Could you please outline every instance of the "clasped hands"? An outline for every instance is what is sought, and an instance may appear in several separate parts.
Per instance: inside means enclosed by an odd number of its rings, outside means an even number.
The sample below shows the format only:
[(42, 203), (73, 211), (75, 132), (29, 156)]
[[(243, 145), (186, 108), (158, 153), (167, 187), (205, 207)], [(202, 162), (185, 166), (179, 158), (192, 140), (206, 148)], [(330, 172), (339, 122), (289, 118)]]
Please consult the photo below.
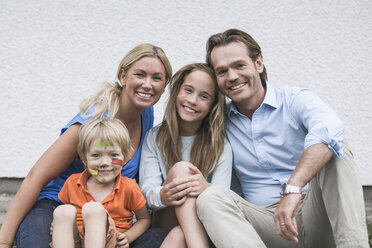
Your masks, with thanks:
[(189, 166), (190, 174), (192, 175), (184, 177), (177, 177), (173, 178), (173, 180), (169, 182), (161, 189), (160, 194), (161, 199), (162, 203), (168, 206), (174, 206), (172, 207), (180, 206), (186, 201), (187, 197), (196, 197), (200, 195), (210, 184), (206, 181), (204, 177), (198, 168), (194, 166)]

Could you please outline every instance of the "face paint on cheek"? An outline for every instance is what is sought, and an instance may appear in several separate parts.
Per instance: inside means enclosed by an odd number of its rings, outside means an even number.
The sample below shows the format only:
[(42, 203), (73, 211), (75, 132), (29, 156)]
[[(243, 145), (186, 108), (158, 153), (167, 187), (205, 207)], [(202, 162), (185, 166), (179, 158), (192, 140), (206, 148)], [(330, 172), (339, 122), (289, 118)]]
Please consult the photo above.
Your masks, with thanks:
[(87, 167), (87, 168), (91, 175), (96, 176), (98, 175), (98, 170), (90, 168), (91, 167)]
[(112, 165), (117, 165), (122, 166), (123, 165), (123, 161), (119, 159), (112, 159)]

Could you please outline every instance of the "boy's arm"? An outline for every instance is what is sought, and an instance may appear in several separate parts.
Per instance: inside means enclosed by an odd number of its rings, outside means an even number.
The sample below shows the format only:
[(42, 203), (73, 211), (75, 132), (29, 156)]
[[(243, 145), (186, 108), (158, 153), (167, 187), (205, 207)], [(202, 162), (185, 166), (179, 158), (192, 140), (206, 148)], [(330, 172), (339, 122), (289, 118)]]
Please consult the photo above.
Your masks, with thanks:
[(146, 204), (142, 207), (142, 208), (135, 212), (136, 217), (137, 221), (129, 230), (125, 232), (126, 237), (129, 243), (131, 243), (135, 240), (147, 230), (150, 226), (151, 220)]

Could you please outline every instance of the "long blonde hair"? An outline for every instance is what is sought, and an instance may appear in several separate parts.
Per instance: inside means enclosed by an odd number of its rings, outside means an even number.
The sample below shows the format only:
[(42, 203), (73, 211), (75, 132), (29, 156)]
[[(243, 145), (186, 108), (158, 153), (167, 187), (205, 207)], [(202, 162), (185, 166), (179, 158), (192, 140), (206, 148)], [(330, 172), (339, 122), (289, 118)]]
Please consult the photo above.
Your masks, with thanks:
[[(118, 82), (113, 83), (105, 82), (102, 86), (100, 90), (93, 95), (84, 100), (80, 104), (80, 110), (83, 116), (95, 119), (100, 118), (107, 112), (107, 117), (110, 119), (114, 118), (119, 108), (119, 100), (122, 89)], [(122, 73), (127, 73), (132, 64), (144, 57), (155, 57), (159, 59), (164, 66), (166, 74), (166, 85), (170, 81), (172, 74), (172, 69), (169, 61), (163, 50), (159, 47), (155, 46), (151, 44), (140, 44), (127, 53), (119, 64), (116, 77), (119, 80), (121, 77)], [(93, 111), (91, 109), (94, 105), (95, 107)]]
[(198, 130), (191, 149), (190, 156), (190, 162), (200, 169), (203, 175), (211, 173), (215, 168), (219, 158), (223, 152), (225, 139), (225, 118), (224, 114), (225, 104), (225, 99), (223, 95), (219, 93), (214, 73), (212, 69), (207, 64), (201, 63), (194, 63), (183, 67), (173, 76), (170, 85), (170, 94), (163, 120), (158, 129), (156, 140), (164, 159), (168, 171), (175, 163), (182, 160), (181, 144), (179, 138), (178, 114), (176, 108), (176, 99), (186, 76), (195, 71), (202, 71), (207, 73), (213, 79), (215, 86), (215, 96), (208, 115), (204, 118), (200, 127)]

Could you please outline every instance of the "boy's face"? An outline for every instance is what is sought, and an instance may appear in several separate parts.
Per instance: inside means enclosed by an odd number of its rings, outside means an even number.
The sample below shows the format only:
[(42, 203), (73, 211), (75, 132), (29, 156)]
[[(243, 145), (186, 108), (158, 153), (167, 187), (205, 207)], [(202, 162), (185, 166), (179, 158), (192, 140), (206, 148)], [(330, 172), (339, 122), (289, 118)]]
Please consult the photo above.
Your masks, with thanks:
[(91, 145), (89, 150), (86, 155), (86, 165), (91, 175), (93, 180), (101, 184), (108, 184), (113, 182), (120, 173), (123, 165), (124, 157), (119, 146), (115, 142), (96, 139)]

